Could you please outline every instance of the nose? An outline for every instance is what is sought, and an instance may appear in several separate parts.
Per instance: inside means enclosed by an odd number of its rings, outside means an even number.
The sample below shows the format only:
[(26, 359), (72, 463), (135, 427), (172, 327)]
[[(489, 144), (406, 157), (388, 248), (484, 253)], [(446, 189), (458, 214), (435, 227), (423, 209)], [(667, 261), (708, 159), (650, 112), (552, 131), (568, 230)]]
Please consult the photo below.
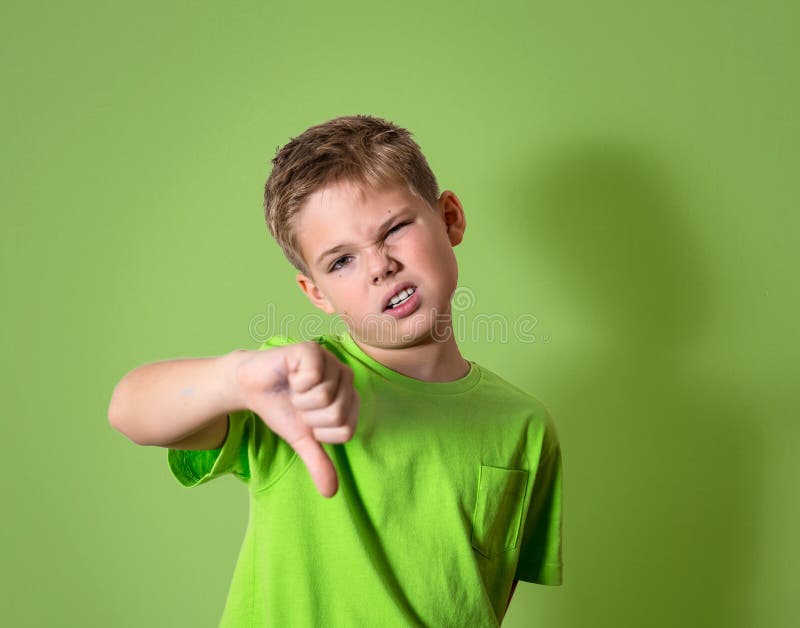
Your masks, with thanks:
[(381, 250), (370, 257), (369, 267), (369, 271), (373, 284), (378, 284), (386, 278), (396, 273), (398, 265), (395, 259), (385, 251)]

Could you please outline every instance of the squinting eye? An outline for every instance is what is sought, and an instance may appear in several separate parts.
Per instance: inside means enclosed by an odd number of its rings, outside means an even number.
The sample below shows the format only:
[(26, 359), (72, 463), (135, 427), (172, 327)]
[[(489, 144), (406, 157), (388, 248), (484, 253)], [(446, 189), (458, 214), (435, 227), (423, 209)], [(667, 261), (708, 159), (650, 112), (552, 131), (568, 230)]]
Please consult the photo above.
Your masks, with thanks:
[(341, 268), (343, 266), (339, 266), (340, 262), (341, 262), (350, 258), (350, 256), (342, 256), (341, 258), (337, 259), (331, 267), (330, 266), (329, 272), (332, 272)]
[(405, 226), (411, 223), (409, 222), (411, 221), (407, 221), (398, 224), (391, 228), (387, 233), (387, 235), (388, 235)]

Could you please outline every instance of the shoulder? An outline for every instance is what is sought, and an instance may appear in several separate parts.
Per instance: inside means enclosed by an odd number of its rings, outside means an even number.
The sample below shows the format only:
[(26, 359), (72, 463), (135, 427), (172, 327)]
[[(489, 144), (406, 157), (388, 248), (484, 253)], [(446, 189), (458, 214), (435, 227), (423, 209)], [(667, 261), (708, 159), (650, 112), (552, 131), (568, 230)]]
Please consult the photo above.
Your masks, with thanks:
[(518, 386), (508, 381), (508, 380), (482, 365), (480, 365), (482, 376), (482, 391), (484, 394), (501, 396), (507, 403), (515, 404), (519, 404), (536, 408), (539, 412), (547, 414), (548, 412), (546, 408), (539, 398)]
[(506, 413), (517, 416), (525, 416), (529, 421), (529, 427), (547, 434), (557, 440), (557, 436), (553, 416), (549, 409), (541, 399), (533, 394), (510, 382), (490, 369), (480, 365), (483, 375), (479, 392), (494, 408), (502, 408), (504, 414)]

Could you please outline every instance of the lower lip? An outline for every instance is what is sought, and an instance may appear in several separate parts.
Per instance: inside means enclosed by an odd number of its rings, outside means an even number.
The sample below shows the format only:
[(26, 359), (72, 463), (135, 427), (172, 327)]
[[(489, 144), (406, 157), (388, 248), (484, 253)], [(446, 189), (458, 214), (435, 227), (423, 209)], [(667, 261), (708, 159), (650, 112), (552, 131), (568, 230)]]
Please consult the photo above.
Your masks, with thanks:
[(401, 304), (393, 308), (387, 309), (383, 312), (396, 318), (401, 318), (410, 314), (416, 310), (419, 306), (419, 294), (417, 289), (408, 299)]

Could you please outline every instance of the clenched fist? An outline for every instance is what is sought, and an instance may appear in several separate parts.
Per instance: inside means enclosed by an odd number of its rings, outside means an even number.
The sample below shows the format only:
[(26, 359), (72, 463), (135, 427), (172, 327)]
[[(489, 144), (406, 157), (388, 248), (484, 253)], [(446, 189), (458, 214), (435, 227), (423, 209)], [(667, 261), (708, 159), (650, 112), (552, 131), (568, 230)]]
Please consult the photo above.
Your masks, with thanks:
[(259, 416), (271, 430), (285, 440), (303, 460), (319, 492), (326, 497), (332, 497), (338, 491), (338, 479), (335, 468), (320, 443), (341, 443), (350, 440), (355, 433), (361, 399), (353, 385), (353, 371), (333, 354), (315, 342), (304, 342), (277, 348), (246, 352), (236, 371), (236, 378), (246, 407)]

